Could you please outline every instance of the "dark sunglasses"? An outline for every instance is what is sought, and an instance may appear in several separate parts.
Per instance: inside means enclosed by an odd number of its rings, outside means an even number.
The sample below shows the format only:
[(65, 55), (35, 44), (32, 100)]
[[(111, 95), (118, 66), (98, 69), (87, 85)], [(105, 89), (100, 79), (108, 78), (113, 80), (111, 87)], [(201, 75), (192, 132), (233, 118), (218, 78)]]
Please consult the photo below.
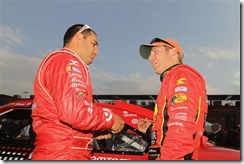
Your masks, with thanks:
[(149, 43), (151, 44), (155, 42), (162, 42), (167, 44), (174, 48), (175, 47), (171, 44), (159, 38), (155, 38)]

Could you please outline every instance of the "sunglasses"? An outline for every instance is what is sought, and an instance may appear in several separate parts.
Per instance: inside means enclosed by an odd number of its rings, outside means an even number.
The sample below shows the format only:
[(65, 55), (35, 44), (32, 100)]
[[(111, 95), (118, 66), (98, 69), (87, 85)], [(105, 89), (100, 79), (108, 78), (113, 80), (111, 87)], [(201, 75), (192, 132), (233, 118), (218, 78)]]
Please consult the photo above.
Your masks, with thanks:
[(91, 27), (86, 24), (80, 29), (79, 33), (80, 32), (81, 33), (86, 30), (91, 29)]
[(168, 47), (170, 48), (174, 47), (173, 48), (175, 47), (171, 44), (159, 38), (155, 38), (149, 43), (151, 44), (155, 42), (162, 42), (166, 44), (171, 46), (172, 47)]

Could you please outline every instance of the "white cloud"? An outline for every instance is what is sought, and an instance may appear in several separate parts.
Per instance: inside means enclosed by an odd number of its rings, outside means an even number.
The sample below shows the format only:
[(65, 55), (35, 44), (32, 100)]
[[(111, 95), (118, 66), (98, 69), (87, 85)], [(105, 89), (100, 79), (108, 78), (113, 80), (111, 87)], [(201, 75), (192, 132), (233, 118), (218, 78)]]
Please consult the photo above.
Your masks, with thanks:
[[(18, 94), (24, 96), (24, 91), (28, 91), (28, 95), (33, 94), (33, 83), (36, 73), (38, 67), (41, 61), (41, 58), (33, 57), (28, 57), (23, 55), (17, 54), (8, 49), (3, 49), (2, 47), (1, 52), (2, 52), (0, 66), (0, 86), (1, 94), (5, 94), (10, 95)], [(126, 75), (122, 75), (115, 73), (110, 73), (107, 71), (102, 71), (102, 69), (91, 67), (91, 74), (94, 94), (157, 94), (160, 88), (161, 83), (160, 83), (158, 75), (154, 74), (150, 76), (145, 76), (138, 72), (134, 72), (130, 74)], [(233, 74), (232, 80), (233, 78), (232, 85), (234, 85), (227, 88), (222, 88), (218, 85), (212, 84), (207, 84), (207, 88), (208, 94), (222, 94), (231, 93), (238, 94), (240, 91), (240, 71)]]
[[(221, 93), (221, 89), (216, 86), (211, 85), (207, 83), (206, 86), (207, 84), (206, 88), (207, 87), (206, 91), (207, 89), (207, 94), (210, 95), (217, 94), (221, 94), (220, 91)], [(223, 94), (223, 93), (222, 92), (222, 94)]]
[(28, 96), (33, 94), (33, 83), (38, 66), (42, 58), (24, 56), (25, 54), (16, 53), (13, 49), (18, 46), (23, 46), (27, 40), (20, 30), (20, 29), (16, 28), (12, 28), (4, 24), (0, 24), (0, 35), (1, 45), (0, 50), (1, 54), (0, 59), (0, 88), (1, 94), (13, 95), (17, 94), (22, 96), (26, 94), (22, 93), (27, 90)]
[(221, 85), (222, 84), (217, 82), (215, 83), (210, 83), (212, 84), (208, 83), (206, 84), (207, 86), (207, 93), (208, 95), (219, 94), (240, 94), (240, 80), (235, 78), (234, 77), (233, 81), (231, 81), (228, 87), (225, 86), (229, 84)]
[[(15, 52), (9, 47), (22, 46), (26, 41), (25, 36), (23, 36), (20, 30), (11, 28), (4, 25), (0, 25), (0, 37), (1, 43), (5, 43), (0, 48), (1, 55), (0, 58), (0, 86), (1, 94), (13, 95), (15, 94), (24, 95), (24, 91), (28, 91), (28, 95), (33, 94), (33, 84), (37, 69), (46, 52), (37, 52), (37, 57), (30, 57)], [(144, 73), (138, 72), (131, 72), (130, 74), (122, 75), (118, 73), (111, 73), (111, 70), (107, 71), (103, 68), (98, 69), (93, 66), (91, 68), (91, 72), (94, 94), (157, 94), (160, 88), (159, 76), (155, 74), (145, 76)], [(222, 69), (220, 68), (216, 68), (217, 63), (223, 60), (235, 60), (239, 61), (240, 55), (239, 49), (233, 50), (214, 48), (201, 48), (203, 49), (193, 50), (195, 53), (188, 53), (198, 55), (196, 56), (188, 55), (193, 62), (193, 66), (204, 71), (206, 70), (200, 68), (213, 69)], [(233, 81), (228, 81), (228, 87), (219, 86), (218, 77), (215, 82), (207, 85), (208, 94), (224, 94), (229, 93), (240, 94), (240, 72), (235, 72), (228, 78)], [(205, 57), (204, 60), (194, 60), (197, 59), (205, 54), (208, 58)], [(100, 56), (100, 60), (106, 60), (106, 59)], [(205, 76), (209, 76), (207, 70)], [(211, 60), (213, 59), (219, 59), (217, 60)]]
[(239, 87), (240, 89), (240, 72), (235, 72), (233, 76), (233, 82), (232, 80), (233, 85)]
[(0, 48), (1, 53), (0, 74), (0, 86), (1, 94), (13, 95), (17, 94), (19, 95), (23, 95), (23, 91), (28, 91), (29, 95), (34, 93), (33, 92), (33, 83), (38, 66), (41, 60), (41, 59), (34, 57), (28, 57), (23, 55), (17, 54), (8, 49)]
[(211, 59), (219, 59), (234, 60), (240, 58), (240, 51), (237, 49), (231, 49), (215, 48), (203, 48), (198, 51), (201, 53), (202, 53), (202, 55), (209, 57)]
[(215, 63), (214, 62), (210, 62), (208, 63), (207, 64), (207, 69), (213, 69), (215, 65)]
[(102, 72), (98, 70), (100, 69), (96, 69), (91, 72), (92, 77), (93, 87), (94, 94), (157, 94), (160, 88), (160, 83), (159, 76), (156, 75), (154, 76), (145, 77), (141, 75), (142, 74), (138, 72), (132, 73), (128, 75), (121, 75), (114, 73), (113, 74), (106, 72)]
[[(38, 68), (42, 58), (32, 57), (25, 56), (14, 52), (10, 49), (4, 48), (0, 49), (1, 53), (0, 72), (0, 86), (1, 94), (13, 95), (17, 94), (25, 97), (24, 91), (28, 92), (27, 96), (32, 95), (33, 93), (33, 84), (36, 74)], [(95, 68), (91, 66), (91, 72), (93, 87), (94, 94), (157, 94), (160, 88), (159, 76), (157, 74), (147, 77), (142, 76), (140, 72), (135, 72), (128, 75), (121, 75), (114, 73), (105, 72)]]
[(194, 48), (188, 49), (186, 55), (187, 63), (195, 68), (200, 71), (205, 78), (207, 83), (207, 88), (208, 94), (240, 94), (240, 80), (239, 73), (234, 73), (240, 71), (240, 52), (241, 51), (236, 48), (232, 48), (235, 46), (230, 46), (229, 49), (225, 48), (197, 48), (199, 49)]
[(26, 39), (19, 29), (17, 28), (12, 28), (3, 24), (0, 24), (0, 40), (5, 42), (6, 44), (11, 46), (14, 45), (18, 45), (23, 46), (26, 41)]

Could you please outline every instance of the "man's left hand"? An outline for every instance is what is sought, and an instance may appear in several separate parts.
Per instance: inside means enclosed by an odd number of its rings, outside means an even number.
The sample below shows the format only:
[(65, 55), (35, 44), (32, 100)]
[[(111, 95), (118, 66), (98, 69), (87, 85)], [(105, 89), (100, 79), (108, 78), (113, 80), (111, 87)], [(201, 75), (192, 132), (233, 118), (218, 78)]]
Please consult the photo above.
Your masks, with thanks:
[(112, 136), (109, 130), (105, 130), (103, 131), (95, 131), (94, 134), (94, 138), (98, 140), (107, 139), (111, 138)]
[(107, 134), (100, 135), (95, 137), (95, 139), (100, 140), (105, 139), (109, 139), (113, 136), (109, 133)]

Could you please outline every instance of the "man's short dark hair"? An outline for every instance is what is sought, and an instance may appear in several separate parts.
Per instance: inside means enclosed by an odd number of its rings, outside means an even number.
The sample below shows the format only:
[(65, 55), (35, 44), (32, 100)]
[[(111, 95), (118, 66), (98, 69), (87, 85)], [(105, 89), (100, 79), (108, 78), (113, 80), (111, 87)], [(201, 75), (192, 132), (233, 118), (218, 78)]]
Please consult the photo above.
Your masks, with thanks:
[[(64, 36), (63, 41), (63, 47), (68, 43), (70, 42), (73, 37), (84, 25), (85, 24), (76, 24), (68, 28)], [(90, 35), (92, 31), (96, 36), (96, 33), (91, 29), (87, 29), (82, 32), (82, 33), (85, 39), (88, 35)]]

